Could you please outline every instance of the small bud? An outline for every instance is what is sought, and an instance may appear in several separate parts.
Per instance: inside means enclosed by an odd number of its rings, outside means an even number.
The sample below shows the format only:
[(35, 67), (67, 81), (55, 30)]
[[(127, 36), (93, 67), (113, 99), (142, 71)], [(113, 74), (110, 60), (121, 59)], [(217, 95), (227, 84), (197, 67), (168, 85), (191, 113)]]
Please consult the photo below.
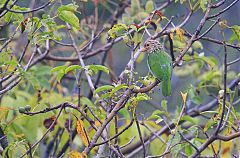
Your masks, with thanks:
[(29, 112), (31, 110), (31, 106), (30, 105), (26, 105), (24, 108), (26, 112)]
[(224, 90), (220, 90), (218, 94), (218, 98), (221, 99), (223, 99), (224, 94)]
[(195, 41), (192, 45), (193, 48), (196, 49), (203, 49), (202, 43), (198, 41)]
[(25, 113), (25, 108), (23, 107), (19, 107), (18, 109), (19, 113)]

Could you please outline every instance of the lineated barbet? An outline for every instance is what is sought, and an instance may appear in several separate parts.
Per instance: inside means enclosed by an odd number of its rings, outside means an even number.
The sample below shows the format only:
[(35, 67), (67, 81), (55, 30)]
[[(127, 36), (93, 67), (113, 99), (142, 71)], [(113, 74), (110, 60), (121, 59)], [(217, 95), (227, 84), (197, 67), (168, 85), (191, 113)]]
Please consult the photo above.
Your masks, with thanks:
[(171, 79), (173, 66), (172, 65), (172, 60), (171, 58), (165, 50), (163, 45), (159, 42), (156, 40), (149, 40), (145, 42), (144, 46), (143, 51), (147, 53), (148, 57), (147, 62), (149, 69), (152, 75), (158, 80), (162, 82), (162, 94), (165, 96), (170, 96), (171, 94)]

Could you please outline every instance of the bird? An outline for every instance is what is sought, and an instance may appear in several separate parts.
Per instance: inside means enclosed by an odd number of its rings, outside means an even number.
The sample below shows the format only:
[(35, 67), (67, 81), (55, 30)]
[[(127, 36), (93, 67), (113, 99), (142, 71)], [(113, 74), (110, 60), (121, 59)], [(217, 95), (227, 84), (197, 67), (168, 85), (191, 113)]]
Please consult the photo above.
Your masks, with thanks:
[(165, 50), (164, 46), (159, 41), (155, 40), (149, 40), (144, 43), (144, 46), (141, 50), (147, 54), (147, 64), (151, 74), (158, 80), (162, 82), (162, 95), (166, 97), (171, 95), (171, 80), (173, 67), (172, 63), (172, 59), (169, 55)]

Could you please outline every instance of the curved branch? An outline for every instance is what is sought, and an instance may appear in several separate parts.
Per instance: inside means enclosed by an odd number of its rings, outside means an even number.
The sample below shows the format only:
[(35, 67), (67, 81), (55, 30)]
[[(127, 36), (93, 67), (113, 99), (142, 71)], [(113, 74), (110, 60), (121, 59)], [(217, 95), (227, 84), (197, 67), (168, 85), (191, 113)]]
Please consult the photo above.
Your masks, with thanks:
[(233, 5), (237, 3), (239, 0), (236, 0), (234, 1), (229, 5), (225, 8), (216, 14), (212, 15), (206, 18), (209, 19), (210, 19), (218, 16), (230, 9)]
[(50, 1), (45, 4), (37, 8), (27, 11), (23, 11), (13, 10), (9, 8), (6, 7), (6, 10), (10, 12), (16, 13), (20, 13), (24, 14), (34, 12), (44, 8), (51, 4), (51, 1)]

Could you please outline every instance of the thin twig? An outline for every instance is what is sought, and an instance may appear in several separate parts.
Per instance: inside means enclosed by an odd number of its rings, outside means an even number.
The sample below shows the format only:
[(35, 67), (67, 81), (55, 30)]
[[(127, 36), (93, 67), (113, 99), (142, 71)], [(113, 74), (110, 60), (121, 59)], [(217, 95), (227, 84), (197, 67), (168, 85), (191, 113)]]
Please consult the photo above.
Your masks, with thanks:
[[(146, 153), (145, 143), (144, 143), (144, 140), (141, 133), (141, 129), (140, 129), (140, 126), (137, 117), (135, 116), (135, 121), (137, 126), (137, 130), (138, 130), (139, 138), (140, 138), (142, 145), (143, 148), (143, 157), (146, 157), (146, 154), (148, 154)], [(135, 114), (136, 115), (136, 114)]]
[(112, 140), (118, 137), (119, 136), (132, 126), (132, 125), (134, 121), (133, 118), (130, 123), (123, 129), (116, 134), (112, 137), (100, 143), (98, 143), (94, 144), (94, 147), (97, 146), (104, 144), (111, 141)]
[(31, 147), (31, 148), (26, 151), (20, 158), (22, 158), (31, 151), (31, 149), (36, 147), (45, 137), (50, 131), (55, 124), (59, 117), (64, 107), (64, 104), (62, 104), (60, 110), (58, 114), (50, 126), (47, 130), (38, 141), (35, 142)]
[(240, 61), (240, 58), (238, 58), (232, 61), (227, 63), (227, 66), (229, 66), (236, 63)]
[[(73, 36), (71, 32), (71, 28), (69, 24), (67, 24), (67, 25), (69, 32), (70, 37), (72, 41), (73, 46), (76, 52), (81, 65), (85, 70), (84, 71), (87, 78), (88, 83), (90, 88), (93, 93), (95, 92), (95, 88), (93, 84), (92, 80), (89, 74), (89, 71), (87, 70), (81, 54), (81, 52), (78, 48), (76, 44)], [(102, 101), (99, 101), (102, 108), (106, 111), (106, 108)], [(94, 97), (99, 98), (99, 95), (97, 94), (94, 95), (96, 96)]]
[(218, 16), (230, 9), (233, 5), (237, 3), (239, 0), (236, 0), (234, 1), (229, 5), (225, 8), (217, 13), (206, 18), (209, 19), (210, 19)]
[(23, 14), (35, 12), (42, 9), (46, 7), (52, 3), (53, 2), (49, 1), (47, 3), (37, 8), (27, 11), (23, 11), (13, 10), (7, 7), (6, 8), (7, 11), (15, 13), (19, 13)]
[(214, 133), (216, 135), (218, 135), (218, 133), (222, 125), (224, 119), (225, 109), (226, 103), (226, 99), (227, 91), (226, 93), (227, 87), (227, 50), (225, 44), (224, 46), (224, 74), (223, 79), (224, 85), (224, 89), (222, 109), (221, 117), (217, 127)]
[(182, 133), (178, 131), (179, 134), (182, 138), (184, 140), (188, 143), (198, 152), (199, 152), (198, 147), (197, 147), (186, 138)]

